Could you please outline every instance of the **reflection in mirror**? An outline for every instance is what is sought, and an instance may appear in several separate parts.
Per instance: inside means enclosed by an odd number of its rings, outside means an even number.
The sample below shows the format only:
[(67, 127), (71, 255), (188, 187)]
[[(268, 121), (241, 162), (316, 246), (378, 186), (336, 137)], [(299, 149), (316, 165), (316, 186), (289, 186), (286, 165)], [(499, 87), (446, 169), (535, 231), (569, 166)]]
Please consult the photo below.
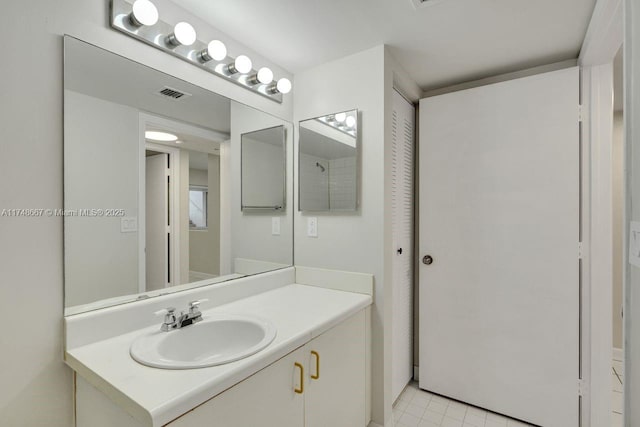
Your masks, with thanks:
[(270, 210), (282, 210), (285, 205), (285, 164), (286, 160), (285, 151), (285, 133), (283, 125), (272, 128), (259, 130), (243, 134), (241, 138), (242, 174), (242, 210), (255, 210), (259, 209)]
[(353, 211), (357, 210), (358, 126), (358, 110), (351, 110), (299, 122), (299, 211)]
[(285, 171), (291, 161), (290, 124), (277, 118), (73, 38), (65, 36), (65, 139), (64, 152), (65, 314), (72, 314), (285, 267), (292, 264), (292, 215), (284, 209), (278, 210), (279, 234), (272, 233), (272, 218), (262, 215), (246, 215), (240, 210), (241, 134), (267, 128), (280, 129), (280, 163), (269, 165), (269, 179), (280, 181), (280, 205), (285, 206)]

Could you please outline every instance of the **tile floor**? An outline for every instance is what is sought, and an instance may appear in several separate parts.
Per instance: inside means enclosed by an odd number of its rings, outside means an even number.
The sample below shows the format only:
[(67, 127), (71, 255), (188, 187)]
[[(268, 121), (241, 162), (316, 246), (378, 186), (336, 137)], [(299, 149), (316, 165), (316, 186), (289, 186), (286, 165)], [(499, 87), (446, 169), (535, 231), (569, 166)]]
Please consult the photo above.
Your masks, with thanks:
[[(401, 427), (504, 427), (529, 426), (531, 425), (515, 420), (472, 406), (418, 389), (417, 382), (411, 382), (402, 393), (394, 406), (393, 410), (395, 425)], [(612, 395), (612, 427), (623, 427), (623, 393), (624, 370), (622, 361), (614, 359), (612, 363), (612, 382), (613, 386)]]
[(624, 374), (623, 363), (621, 360), (613, 359), (612, 366), (612, 382), (613, 386), (612, 395), (612, 427), (623, 427), (623, 388)]
[(417, 382), (411, 382), (401, 394), (393, 409), (395, 425), (399, 427), (521, 427), (530, 425), (472, 406), (418, 389)]

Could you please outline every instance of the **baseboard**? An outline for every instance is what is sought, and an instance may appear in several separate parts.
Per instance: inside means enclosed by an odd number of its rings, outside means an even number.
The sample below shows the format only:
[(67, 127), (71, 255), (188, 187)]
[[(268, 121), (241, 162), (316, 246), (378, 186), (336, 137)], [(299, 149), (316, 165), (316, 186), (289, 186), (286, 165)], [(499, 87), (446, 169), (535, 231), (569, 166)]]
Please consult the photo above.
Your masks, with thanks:
[(385, 427), (372, 421), (368, 425), (368, 427)]
[(624, 361), (624, 353), (623, 349), (614, 347), (613, 349), (612, 356), (614, 360), (623, 361)]

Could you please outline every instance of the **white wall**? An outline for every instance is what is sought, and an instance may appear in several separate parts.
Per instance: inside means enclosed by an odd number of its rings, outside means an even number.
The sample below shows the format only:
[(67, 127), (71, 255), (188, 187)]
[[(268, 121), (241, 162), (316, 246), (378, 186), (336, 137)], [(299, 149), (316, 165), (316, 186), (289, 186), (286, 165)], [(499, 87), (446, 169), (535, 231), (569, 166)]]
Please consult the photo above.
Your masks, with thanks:
[[(36, 207), (47, 208), (62, 208), (63, 110), (63, 51), (62, 35), (67, 33), (193, 83), (290, 120), (292, 115), (291, 96), (286, 96), (283, 105), (273, 102), (189, 65), (173, 57), (110, 29), (108, 25), (108, 2), (104, 0), (36, 0), (27, 2), (4, 2), (0, 35), (7, 40), (15, 40), (15, 35), (20, 33), (21, 43), (6, 43), (0, 63), (0, 87), (6, 101), (0, 104), (0, 127), (3, 132), (3, 141), (0, 147), (0, 209)], [(26, 426), (70, 427), (73, 423), (71, 370), (63, 364), (62, 326), (63, 308), (63, 237), (62, 218), (0, 217), (0, 269), (3, 275), (3, 284), (0, 288), (0, 311), (6, 319), (21, 319), (19, 332), (2, 334), (0, 341), (2, 368), (0, 372), (0, 419), (3, 425), (15, 427)], [(204, 39), (220, 36), (226, 41), (231, 39), (211, 29), (205, 29), (200, 20), (190, 18)], [(181, 10), (165, 0), (155, 1), (163, 14)], [(233, 55), (239, 51), (238, 44), (229, 43)], [(260, 59), (260, 65), (278, 67)], [(36, 54), (29, 46), (38, 46)]]
[[(292, 176), (293, 168), (292, 145), (292, 131), (291, 124), (282, 120), (236, 102), (231, 102), (231, 111), (230, 170), (230, 203), (229, 210), (231, 229), (231, 260), (242, 258), (289, 265), (293, 264), (293, 256), (291, 246), (293, 239), (292, 213), (293, 207)], [(286, 131), (287, 151), (287, 169), (286, 208), (278, 211), (241, 211), (241, 134), (271, 127), (284, 125)], [(271, 217), (279, 217), (281, 221), (281, 235), (272, 236)]]
[[(311, 69), (295, 75), (294, 118), (295, 122), (328, 114), (357, 108), (361, 114), (360, 133), (362, 163), (360, 192), (361, 196), (360, 206), (357, 212), (343, 215), (295, 212), (295, 265), (370, 273), (374, 275), (374, 305), (372, 311), (372, 420), (381, 425), (390, 418), (391, 401), (385, 388), (389, 381), (389, 365), (384, 356), (386, 339), (384, 331), (385, 310), (384, 253), (384, 192), (384, 118), (384, 48), (380, 46)], [(306, 235), (307, 216), (318, 217), (318, 238), (311, 238)]]
[[(372, 420), (379, 425), (391, 420), (390, 342), (390, 261), (392, 256), (390, 210), (390, 172), (385, 158), (390, 160), (391, 120), (391, 97), (394, 84), (406, 87), (417, 100), (420, 90), (409, 80), (383, 46), (373, 48), (314, 68), (295, 75), (294, 118), (296, 122), (328, 114), (357, 108), (361, 117), (360, 125), (361, 169), (357, 178), (360, 196), (359, 208), (356, 212), (340, 214), (332, 213), (295, 213), (295, 261), (298, 265), (370, 273), (374, 275), (374, 305), (372, 311)], [(309, 216), (318, 217), (318, 238), (306, 236), (306, 223)]]
[[(65, 91), (65, 200), (65, 208), (70, 209), (124, 209), (126, 217), (138, 217), (138, 147), (139, 129), (138, 110), (71, 91)], [(65, 220), (65, 305), (69, 307), (93, 302), (97, 300), (138, 293), (138, 232), (121, 233), (120, 217), (93, 217), (67, 216)], [(118, 122), (117, 128), (111, 125)]]
[[(640, 221), (640, 4), (635, 0), (625, 0), (624, 82), (625, 92), (625, 103), (624, 107), (625, 121), (626, 156), (627, 174), (626, 178), (627, 190), (626, 195), (627, 221), (634, 221)], [(624, 262), (627, 267), (625, 275), (625, 336), (624, 340), (625, 356), (625, 426), (630, 427), (640, 424), (640, 405), (637, 404), (640, 397), (640, 268)], [(628, 233), (628, 222), (625, 229)]]

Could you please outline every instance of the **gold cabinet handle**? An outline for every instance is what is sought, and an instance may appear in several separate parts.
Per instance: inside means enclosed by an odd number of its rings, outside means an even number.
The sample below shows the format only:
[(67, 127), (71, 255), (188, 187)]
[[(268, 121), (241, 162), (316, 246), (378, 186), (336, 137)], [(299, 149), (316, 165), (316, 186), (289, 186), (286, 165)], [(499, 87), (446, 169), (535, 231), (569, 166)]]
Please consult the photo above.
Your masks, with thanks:
[(300, 372), (300, 388), (296, 388), (294, 385), (294, 392), (298, 394), (302, 394), (304, 391), (304, 370), (303, 365), (295, 361), (294, 366), (299, 368)]
[(311, 355), (315, 356), (316, 360), (316, 371), (315, 375), (311, 375), (311, 378), (315, 380), (319, 379), (320, 377), (320, 357), (319, 353), (315, 351), (311, 351)]

